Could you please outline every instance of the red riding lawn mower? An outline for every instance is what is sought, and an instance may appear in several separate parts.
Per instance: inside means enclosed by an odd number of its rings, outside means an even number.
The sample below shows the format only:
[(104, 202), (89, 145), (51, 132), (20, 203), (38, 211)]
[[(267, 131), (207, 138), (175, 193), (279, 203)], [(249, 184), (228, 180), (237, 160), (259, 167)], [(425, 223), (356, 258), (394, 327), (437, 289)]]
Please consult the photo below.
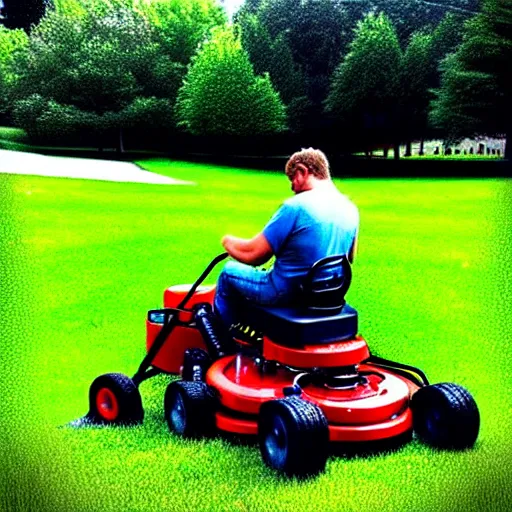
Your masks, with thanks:
[(170, 383), (165, 393), (164, 406), (165, 418), (171, 431), (178, 435), (190, 438), (209, 436), (219, 431), (232, 434), (258, 436), (263, 461), (270, 467), (289, 476), (303, 477), (323, 472), (331, 446), (368, 446), (375, 442), (411, 439), (413, 430), (421, 440), (436, 448), (465, 449), (474, 445), (479, 432), (480, 418), (475, 401), (465, 388), (451, 383), (429, 385), (427, 378), (420, 369), (371, 355), (366, 342), (358, 333), (358, 313), (346, 303), (344, 298), (351, 281), (351, 268), (345, 256), (327, 257), (313, 265), (303, 285), (300, 298), (294, 307), (265, 307), (247, 303), (242, 305), (243, 321), (263, 336), (250, 339), (221, 335), (222, 329), (212, 307), (215, 287), (200, 286), (210, 272), (228, 254), (221, 254), (214, 259), (194, 284), (170, 287), (164, 291), (164, 308), (147, 312), (147, 354), (133, 378), (117, 373), (103, 375), (95, 379), (90, 388), (90, 409), (86, 419), (96, 424), (125, 425), (142, 423), (144, 415), (139, 386), (142, 382), (160, 373), (179, 374), (181, 378)]

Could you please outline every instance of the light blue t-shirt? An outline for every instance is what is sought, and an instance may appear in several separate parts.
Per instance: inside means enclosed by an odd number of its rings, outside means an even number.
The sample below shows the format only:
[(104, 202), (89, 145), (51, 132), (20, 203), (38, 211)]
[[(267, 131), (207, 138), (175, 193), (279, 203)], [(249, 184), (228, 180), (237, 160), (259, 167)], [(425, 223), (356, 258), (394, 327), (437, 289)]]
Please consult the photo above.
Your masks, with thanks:
[(339, 192), (330, 180), (308, 191), (300, 193), (286, 200), (262, 230), (276, 257), (271, 273), (271, 277), (277, 289), (284, 292), (292, 290), (299, 284), (315, 262), (327, 256), (342, 254), (348, 254), (356, 236), (359, 225), (359, 216), (358, 209), (350, 199)]

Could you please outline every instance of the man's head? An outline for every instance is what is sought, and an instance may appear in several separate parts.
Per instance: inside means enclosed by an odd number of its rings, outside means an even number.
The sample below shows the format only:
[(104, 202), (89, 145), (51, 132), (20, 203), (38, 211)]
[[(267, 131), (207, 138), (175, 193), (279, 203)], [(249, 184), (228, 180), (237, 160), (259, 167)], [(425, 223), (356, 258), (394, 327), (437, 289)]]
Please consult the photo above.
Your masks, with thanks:
[(323, 152), (312, 148), (308, 148), (295, 153), (291, 156), (286, 165), (285, 172), (292, 184), (292, 189), (295, 194), (312, 189), (316, 180), (330, 180), (330, 173), (328, 160)]

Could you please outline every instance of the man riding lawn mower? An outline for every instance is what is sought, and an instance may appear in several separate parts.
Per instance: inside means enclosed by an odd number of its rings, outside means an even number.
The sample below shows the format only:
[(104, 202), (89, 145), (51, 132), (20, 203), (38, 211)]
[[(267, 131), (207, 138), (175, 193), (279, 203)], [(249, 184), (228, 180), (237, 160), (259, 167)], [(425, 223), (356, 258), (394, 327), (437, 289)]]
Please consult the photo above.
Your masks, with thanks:
[[(357, 209), (331, 182), (326, 155), (311, 148), (292, 155), (285, 168), (295, 196), (285, 202), (260, 234), (249, 240), (226, 236), (222, 243), (228, 252), (216, 257), (192, 286), (174, 286), (164, 291), (164, 309), (149, 311), (147, 319), (147, 355), (132, 379), (122, 374), (109, 374), (98, 377), (91, 386), (89, 420), (101, 424), (132, 424), (142, 422), (144, 414), (139, 388), (141, 382), (159, 373), (178, 374), (182, 377), (169, 383), (164, 400), (164, 415), (171, 431), (178, 435), (194, 438), (212, 435), (215, 431), (258, 436), (261, 453), (266, 464), (287, 475), (300, 477), (319, 473), (324, 469), (331, 443), (361, 447), (376, 442), (410, 438), (414, 430), (419, 438), (435, 447), (464, 449), (474, 445), (479, 431), (479, 413), (474, 400), (466, 389), (451, 383), (430, 385), (422, 370), (371, 355), (366, 342), (358, 333), (358, 314), (344, 300), (351, 281), (351, 263), (355, 252), (359, 219)], [(200, 286), (215, 266), (229, 255), (237, 260), (225, 265), (216, 287)], [(240, 323), (251, 327), (252, 339), (227, 328)], [(277, 256), (272, 269), (264, 272), (253, 267), (267, 261), (273, 255)]]

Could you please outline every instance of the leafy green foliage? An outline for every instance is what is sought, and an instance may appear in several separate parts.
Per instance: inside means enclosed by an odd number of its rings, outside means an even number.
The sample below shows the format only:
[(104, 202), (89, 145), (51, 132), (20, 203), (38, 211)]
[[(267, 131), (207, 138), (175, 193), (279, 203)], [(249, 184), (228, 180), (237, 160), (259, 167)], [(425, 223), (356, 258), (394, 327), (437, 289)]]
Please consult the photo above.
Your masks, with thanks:
[(294, 98), (305, 95), (304, 78), (294, 61), (288, 44), (283, 35), (279, 35), (274, 41), (265, 26), (261, 25), (255, 15), (248, 14), (240, 18), (242, 46), (247, 52), (256, 74), (261, 75), (268, 71), (273, 85), (279, 93), (283, 101), (287, 106)]
[(256, 76), (246, 51), (241, 46), (240, 39), (235, 36), (232, 29), (216, 30), (211, 40), (205, 43), (193, 60), (183, 86), (179, 92), (176, 107), (179, 124), (192, 134), (211, 135), (255, 135), (278, 132), (284, 129), (286, 116), (284, 106), (277, 93), (273, 88), (268, 75)]
[(147, 71), (144, 82), (147, 95), (169, 99), (171, 106), (175, 103), (178, 91), (181, 86), (187, 71), (187, 67), (192, 57), (196, 52), (201, 42), (207, 38), (209, 33), (214, 27), (223, 26), (227, 23), (226, 15), (221, 6), (214, 0), (155, 0), (145, 3), (140, 3), (138, 7), (150, 24), (152, 41), (158, 46), (158, 51), (152, 64), (151, 69)]
[(33, 94), (25, 98), (18, 101), (14, 111), (14, 117), (17, 125), (22, 126), (30, 136), (39, 139), (64, 140), (68, 137), (77, 133), (81, 130), (87, 129), (94, 125), (95, 118), (94, 114), (85, 112), (74, 106), (61, 104), (53, 100), (44, 99), (40, 94)]
[[(314, 131), (328, 135), (331, 124), (321, 108), (328, 94), (327, 110), (338, 119), (356, 128), (394, 127), (395, 131), (417, 136), (425, 132), (425, 103), (431, 97), (428, 88), (440, 88), (441, 81), (438, 63), (461, 44), (463, 21), (480, 9), (479, 0), (439, 0), (435, 2), (406, 0), (247, 0), (235, 17), (242, 42), (257, 75), (268, 73), (271, 83), (285, 105), (290, 128), (295, 132)], [(84, 126), (99, 134), (111, 129), (134, 126), (163, 126), (174, 129), (176, 117), (173, 109), (192, 57), (214, 28), (227, 25), (226, 14), (217, 0), (53, 0), (40, 27), (34, 30), (26, 54), (20, 39), (14, 60), (8, 48), (0, 49), (0, 92), (0, 112), (10, 110), (14, 100), (41, 103), (32, 96), (40, 95), (48, 109), (43, 122), (32, 124), (33, 115), (20, 103), (15, 118), (29, 122), (31, 134), (40, 133), (54, 116), (58, 133), (64, 125), (77, 134)], [(336, 67), (353, 53), (353, 39), (364, 16), (371, 13), (376, 19), (382, 11), (394, 29), (404, 55), (398, 73), (396, 69), (396, 44), (388, 55), (375, 45), (373, 50), (368, 50), (367, 64), (341, 79)], [(467, 30), (480, 33), (471, 44), (465, 43), (467, 56), (474, 64), (453, 67), (451, 77), (445, 77), (444, 83), (454, 83), (455, 75), (467, 69), (494, 74), (494, 67), (502, 67), (500, 44), (509, 37), (510, 25), (496, 22), (507, 8), (507, 1), (487, 1), (483, 17), (500, 35), (493, 43), (483, 42), (485, 28)], [(499, 106), (504, 102), (502, 93), (510, 84), (498, 69), (500, 77), (493, 87), (484, 80), (478, 87), (490, 91), (477, 99), (480, 107), (458, 112), (456, 121), (441, 118), (435, 102), (431, 125), (441, 128), (449, 126), (452, 132), (479, 131), (491, 123), (492, 114), (485, 108), (496, 99)], [(342, 108), (333, 108), (333, 82), (352, 83), (344, 93)], [(486, 131), (507, 130), (505, 121), (498, 120)], [(432, 34), (429, 60), (426, 50), (426, 34)], [(8, 59), (9, 79), (1, 62)], [(445, 94), (443, 104), (454, 102)], [(489, 51), (489, 55), (479, 49), (483, 44)], [(476, 84), (483, 77), (471, 75)], [(77, 122), (62, 122), (74, 116)], [(499, 108), (504, 119), (507, 109)], [(15, 2), (6, 1), (10, 9)], [(386, 84), (381, 78), (388, 74)]]
[(21, 30), (9, 30), (0, 25), (0, 116), (6, 113), (10, 106), (12, 89), (16, 81), (18, 76), (14, 69), (14, 61), (17, 54), (24, 52), (28, 44), (28, 36)]
[(329, 95), (326, 101), (326, 108), (341, 124), (355, 123), (355, 127), (377, 128), (382, 129), (386, 124), (389, 128), (392, 113), (396, 110), (400, 79), (401, 51), (396, 33), (389, 19), (382, 13), (377, 16), (369, 13), (358, 25), (354, 39), (350, 46), (350, 52), (337, 68), (334, 74)]
[(478, 0), (454, 0), (434, 2), (411, 0), (261, 0), (242, 7), (237, 19), (241, 19), (247, 13), (254, 13), (262, 26), (266, 28), (273, 39), (280, 35), (284, 36), (291, 49), (294, 60), (304, 72), (308, 89), (307, 95), (314, 104), (318, 104), (326, 98), (333, 72), (340, 60), (349, 50), (357, 24), (369, 13), (377, 14), (383, 11), (395, 27), (402, 48), (406, 47), (412, 34), (421, 30), (430, 30), (437, 25), (446, 13), (454, 11), (459, 19), (466, 19), (471, 16), (472, 10), (478, 10)]
[(441, 88), (437, 90), (431, 114), (432, 123), (446, 132), (449, 137), (456, 139), (467, 135), (484, 134), (490, 135), (505, 134), (510, 138), (512, 134), (512, 78), (508, 68), (512, 59), (512, 6), (508, 0), (487, 0), (483, 5), (483, 12), (466, 24), (463, 42), (456, 51), (445, 59), (442, 65)]
[(448, 12), (436, 27), (432, 33), (432, 55), (435, 61), (439, 62), (441, 60), (449, 53), (453, 52), (462, 41), (464, 21), (468, 18), (465, 18), (459, 14)]
[[(37, 124), (37, 130), (33, 131), (34, 124), (21, 125), (31, 135), (52, 137), (58, 134), (67, 127), (73, 132), (88, 125), (101, 132), (109, 128), (123, 125), (121, 113), (136, 97), (144, 94), (143, 80), (150, 71), (156, 52), (156, 45), (152, 43), (149, 24), (141, 15), (132, 10), (118, 9), (108, 11), (102, 16), (93, 9), (79, 19), (56, 12), (49, 13), (33, 33), (30, 40), (28, 55), (17, 63), (20, 77), (16, 93), (19, 100), (28, 99), (29, 103), (36, 95), (45, 99), (46, 106)], [(20, 124), (27, 118), (21, 114), (27, 104), (15, 104), (15, 117)], [(52, 129), (52, 119), (56, 125)]]
[(419, 0), (369, 0), (355, 3), (353, 8), (358, 18), (365, 12), (384, 12), (395, 26), (402, 48), (406, 46), (413, 33), (420, 31), (429, 31), (438, 25), (448, 12), (459, 19), (469, 19), (474, 13), (479, 11), (480, 0), (436, 0), (431, 2)]
[(199, 45), (214, 27), (226, 25), (227, 21), (226, 14), (216, 0), (154, 0), (149, 3), (140, 5), (140, 8), (151, 24), (154, 41), (159, 44), (162, 52), (172, 61), (186, 66), (197, 50)]
[(295, 62), (306, 76), (307, 94), (313, 103), (318, 104), (326, 97), (328, 88), (329, 79), (340, 59), (346, 28), (346, 18), (343, 11), (338, 8), (335, 2), (328, 0), (263, 0), (259, 9), (258, 16), (259, 21), (268, 31), (272, 40), (282, 35), (289, 45)]
[(400, 80), (401, 80), (399, 97), (400, 119), (399, 124), (403, 140), (423, 139), (426, 133), (428, 125), (428, 110), (432, 95), (429, 89), (429, 79), (435, 71), (436, 67), (432, 55), (432, 35), (419, 32), (412, 35), (411, 39), (402, 57), (400, 69)]
[[(101, 134), (108, 130), (126, 128), (134, 126), (172, 127), (174, 123), (172, 109), (190, 59), (199, 44), (214, 25), (226, 23), (222, 8), (212, 0), (163, 1), (146, 2), (131, 0), (62, 0), (56, 3), (54, 11), (48, 13), (31, 37), (27, 56), (17, 59), (17, 70), (20, 76), (16, 90), (15, 117), (31, 136), (55, 136), (67, 127), (70, 135), (84, 129)], [(44, 110), (35, 109), (43, 119), (34, 120), (34, 114), (27, 112), (26, 106), (34, 101), (40, 106), (40, 98), (44, 99)], [(51, 128), (51, 119), (55, 119), (55, 127)]]

